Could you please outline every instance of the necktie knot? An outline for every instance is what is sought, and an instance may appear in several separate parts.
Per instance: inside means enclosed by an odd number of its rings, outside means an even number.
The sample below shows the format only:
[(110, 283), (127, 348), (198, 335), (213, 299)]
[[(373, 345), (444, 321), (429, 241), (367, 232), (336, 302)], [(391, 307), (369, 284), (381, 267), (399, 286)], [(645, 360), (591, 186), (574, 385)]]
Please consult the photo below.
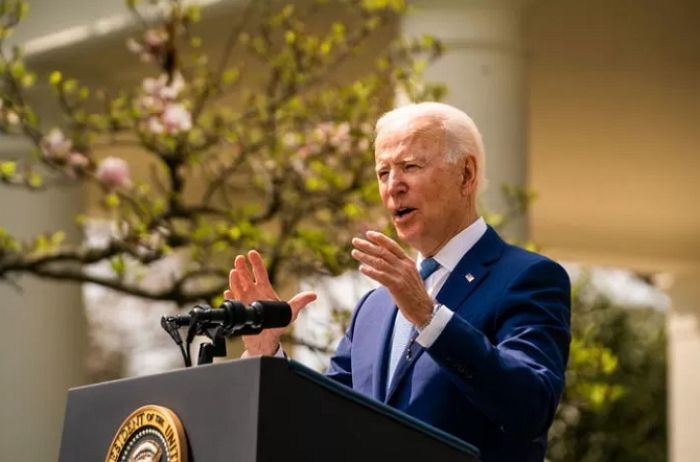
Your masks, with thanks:
[(423, 260), (420, 264), (419, 274), (421, 279), (425, 280), (441, 266), (435, 259), (431, 257), (432, 258), (427, 258)]

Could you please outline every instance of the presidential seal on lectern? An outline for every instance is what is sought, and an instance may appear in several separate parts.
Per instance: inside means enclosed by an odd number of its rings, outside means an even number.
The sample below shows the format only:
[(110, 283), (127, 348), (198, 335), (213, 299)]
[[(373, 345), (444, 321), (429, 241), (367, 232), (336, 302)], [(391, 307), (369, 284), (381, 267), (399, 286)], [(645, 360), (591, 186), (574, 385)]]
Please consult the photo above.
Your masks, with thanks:
[(146, 405), (135, 410), (123, 421), (110, 445), (105, 462), (188, 462), (187, 440), (181, 422), (175, 413), (166, 407), (154, 405)]

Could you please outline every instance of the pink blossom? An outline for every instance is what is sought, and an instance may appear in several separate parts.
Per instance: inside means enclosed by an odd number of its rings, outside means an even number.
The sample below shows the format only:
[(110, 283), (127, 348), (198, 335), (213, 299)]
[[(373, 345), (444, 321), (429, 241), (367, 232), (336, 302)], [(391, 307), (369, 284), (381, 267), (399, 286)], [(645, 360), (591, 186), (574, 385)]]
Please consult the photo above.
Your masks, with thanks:
[(160, 117), (153, 116), (148, 118), (145, 126), (146, 130), (154, 134), (160, 134), (164, 132), (165, 128), (162, 123)]
[(333, 131), (333, 127), (332, 123), (328, 122), (322, 122), (317, 125), (314, 130), (313, 134), (316, 139), (321, 142), (326, 142), (329, 138)]
[(3, 102), (4, 101), (0, 100), (0, 117), (4, 119), (8, 123), (11, 125), (17, 125), (20, 120), (18, 115), (14, 111), (7, 109), (3, 108)]
[(76, 169), (83, 169), (89, 165), (89, 160), (84, 154), (74, 151), (69, 154), (67, 161), (68, 165)]
[(184, 79), (180, 73), (175, 73), (170, 81), (168, 75), (163, 74), (156, 79), (154, 78), (146, 78), (142, 83), (142, 88), (145, 94), (151, 97), (159, 98), (165, 100), (174, 100), (185, 87), (185, 83)]
[(137, 102), (138, 107), (145, 112), (149, 113), (160, 112), (164, 109), (164, 102), (159, 98), (154, 97), (150, 95), (144, 95), (139, 98)]
[(145, 62), (149, 62), (164, 52), (169, 35), (164, 29), (150, 29), (145, 32), (141, 42), (130, 37), (127, 41), (127, 48), (132, 52), (138, 54), (141, 60)]
[(148, 29), (144, 34), (144, 44), (150, 49), (154, 51), (160, 49), (164, 46), (168, 39), (169, 35), (165, 30), (159, 29)]
[(112, 157), (107, 157), (100, 162), (96, 172), (96, 178), (105, 186), (110, 189), (119, 187), (128, 188), (131, 186), (129, 167), (126, 161), (120, 158)]
[(45, 158), (55, 161), (58, 160), (65, 160), (65, 159), (71, 151), (73, 145), (71, 139), (66, 139), (61, 130), (57, 128), (53, 128), (41, 141), (40, 145)]
[(342, 151), (346, 151), (349, 149), (351, 141), (350, 132), (350, 125), (348, 122), (344, 122), (335, 126), (328, 141), (330, 145)]
[(179, 103), (172, 103), (167, 105), (162, 115), (162, 122), (166, 131), (170, 134), (174, 134), (190, 130), (192, 127), (192, 120), (190, 112), (186, 109), (184, 105)]
[(185, 87), (185, 81), (181, 74), (178, 72), (172, 76), (171, 80), (168, 84), (167, 80), (167, 76), (161, 76), (161, 79), (165, 78), (162, 86), (160, 90), (160, 97), (167, 100), (174, 100), (181, 92)]
[(358, 145), (358, 149), (362, 151), (367, 151), (370, 147), (370, 142), (368, 138), (363, 138), (359, 140)]
[(301, 137), (298, 133), (290, 132), (284, 134), (282, 138), (282, 142), (285, 147), (289, 149), (294, 149), (300, 145)]
[(160, 78), (156, 79), (151, 77), (148, 77), (143, 80), (142, 84), (142, 88), (145, 93), (151, 96), (157, 93), (162, 85)]
[(338, 124), (330, 122), (322, 122), (316, 126), (313, 132), (313, 138), (320, 143), (329, 145), (334, 148), (341, 151), (348, 151), (351, 145), (350, 124), (347, 122), (343, 122)]
[(128, 50), (134, 53), (141, 53), (144, 49), (144, 47), (138, 41), (131, 37), (127, 39), (127, 44), (126, 42), (127, 48)]
[(187, 131), (192, 128), (192, 116), (183, 104), (174, 102), (185, 87), (185, 81), (180, 73), (175, 73), (170, 80), (165, 73), (157, 78), (147, 78), (143, 80), (142, 85), (143, 95), (138, 99), (137, 104), (141, 110), (145, 112), (142, 126), (144, 130), (156, 135), (166, 132), (171, 135)]
[(6, 119), (10, 125), (17, 125), (20, 121), (19, 117), (15, 112), (11, 111), (7, 111), (6, 115)]

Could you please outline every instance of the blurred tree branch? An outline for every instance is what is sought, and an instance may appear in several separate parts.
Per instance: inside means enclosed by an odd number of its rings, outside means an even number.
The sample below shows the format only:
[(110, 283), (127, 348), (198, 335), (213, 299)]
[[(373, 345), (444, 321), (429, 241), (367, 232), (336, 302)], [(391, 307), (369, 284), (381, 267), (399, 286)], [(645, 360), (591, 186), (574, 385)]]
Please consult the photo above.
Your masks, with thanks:
[[(127, 6), (143, 29), (126, 44), (136, 57), (151, 64), (153, 72), (136, 87), (118, 89), (90, 88), (56, 70), (45, 77), (53, 89), (62, 118), (57, 126), (34, 111), (26, 96), (39, 78), (25, 66), (20, 48), (9, 50), (5, 41), (28, 11), (26, 0), (0, 1), (0, 134), (25, 137), (34, 148), (30, 159), (0, 159), (0, 184), (44, 193), (66, 182), (94, 185), (99, 192), (100, 212), (76, 217), (80, 228), (97, 218), (114, 223), (108, 243), (98, 246), (85, 239), (70, 243), (63, 229), (22, 240), (0, 228), (0, 279), (24, 273), (51, 279), (92, 283), (148, 299), (172, 301), (181, 305), (203, 300), (213, 302), (226, 286), (231, 257), (249, 248), (257, 248), (266, 256), (273, 281), (287, 275), (336, 274), (351, 266), (347, 247), (353, 232), (369, 223), (378, 200), (373, 179), (371, 139), (373, 122), (390, 103), (392, 92), (399, 89), (415, 100), (439, 97), (442, 88), (418, 83), (422, 68), (441, 53), (443, 47), (432, 38), (396, 43), (378, 55), (363, 74), (353, 79), (337, 75), (346, 63), (359, 55), (376, 34), (406, 11), (404, 1), (337, 0), (308, 2), (307, 8), (272, 0), (248, 2), (235, 20), (219, 58), (213, 65), (195, 28), (202, 15), (197, 6), (177, 0), (127, 0)], [(126, 277), (130, 267), (150, 264), (175, 253), (187, 257), (184, 272), (158, 291), (141, 286), (137, 279)], [(149, 178), (132, 175), (134, 166), (119, 156), (104, 157), (101, 152), (107, 146), (135, 150), (149, 163)], [(113, 275), (95, 275), (87, 266), (104, 261), (110, 261)], [(308, 25), (311, 14), (339, 18), (322, 27)], [(251, 78), (243, 61), (256, 61), (259, 68)], [(240, 103), (226, 102), (234, 94)]]

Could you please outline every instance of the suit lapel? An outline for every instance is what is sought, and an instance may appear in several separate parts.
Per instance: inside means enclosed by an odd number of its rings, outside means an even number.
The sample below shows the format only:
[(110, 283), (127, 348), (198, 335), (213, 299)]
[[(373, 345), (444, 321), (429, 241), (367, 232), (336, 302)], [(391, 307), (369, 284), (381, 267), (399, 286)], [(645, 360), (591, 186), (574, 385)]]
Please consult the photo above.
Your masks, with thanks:
[(382, 307), (382, 312), (378, 320), (379, 332), (379, 339), (383, 339), (381, 347), (377, 348), (372, 377), (372, 394), (378, 401), (383, 401), (386, 393), (386, 378), (388, 366), (388, 350), (389, 352), (393, 326), (398, 310), (388, 290), (382, 287), (375, 292), (380, 299), (375, 303), (377, 308)]
[(446, 281), (436, 298), (438, 302), (456, 311), (466, 300), (488, 275), (491, 266), (502, 254), (504, 242), (490, 226), (487, 231), (471, 250), (467, 252), (457, 265)]
[[(468, 298), (488, 275), (492, 264), (501, 256), (503, 250), (504, 242), (493, 229), (489, 226), (485, 234), (462, 258), (447, 279), (436, 298), (437, 302), (449, 308), (455, 312), (465, 303)], [(409, 346), (406, 353), (401, 358), (397, 367), (388, 393), (384, 402), (389, 401), (408, 372), (425, 350), (414, 340)], [(412, 333), (411, 339), (415, 339), (416, 333), (415, 328)], [(391, 337), (391, 325), (387, 335)]]

